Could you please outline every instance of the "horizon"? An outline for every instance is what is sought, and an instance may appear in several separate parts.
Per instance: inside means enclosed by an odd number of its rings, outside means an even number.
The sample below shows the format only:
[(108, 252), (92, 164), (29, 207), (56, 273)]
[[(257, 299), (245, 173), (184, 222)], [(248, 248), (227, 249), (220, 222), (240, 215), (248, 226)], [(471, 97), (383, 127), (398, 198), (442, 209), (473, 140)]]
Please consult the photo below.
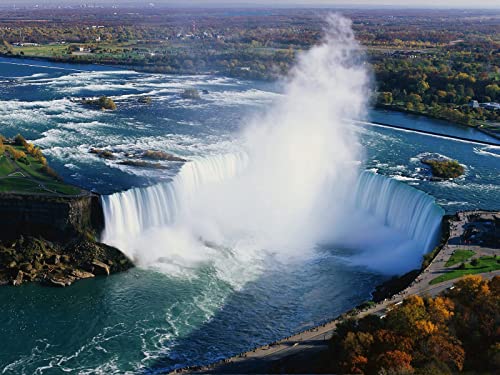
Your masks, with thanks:
[[(437, 4), (432, 0), (413, 0), (402, 4), (396, 0), (355, 0), (348, 2), (345, 0), (316, 0), (312, 1), (296, 0), (276, 0), (271, 4), (263, 0), (239, 0), (235, 1), (225, 0), (186, 0), (182, 1), (178, 0), (152, 0), (146, 3), (150, 7), (203, 8), (218, 8), (222, 7), (237, 8), (339, 8), (350, 9), (365, 8), (420, 9), (500, 9), (500, 5), (498, 1), (494, 0), (481, 0), (473, 3), (465, 0), (448, 0)], [(72, 7), (76, 6), (89, 7), (130, 7), (145, 6), (145, 1), (133, 0), (17, 0), (13, 0), (0, 4), (0, 8), (35, 7), (49, 8), (52, 7)]]

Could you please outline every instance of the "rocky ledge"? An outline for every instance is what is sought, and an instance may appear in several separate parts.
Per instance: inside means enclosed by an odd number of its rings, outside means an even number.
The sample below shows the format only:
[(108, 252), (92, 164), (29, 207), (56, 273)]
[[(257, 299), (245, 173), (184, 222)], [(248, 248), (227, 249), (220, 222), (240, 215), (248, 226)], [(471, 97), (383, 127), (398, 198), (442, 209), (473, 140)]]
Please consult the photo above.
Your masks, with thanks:
[(126, 270), (134, 266), (130, 260), (117, 249), (95, 241), (82, 235), (70, 241), (62, 243), (49, 241), (39, 238), (27, 236), (22, 236), (15, 240), (0, 241), (0, 285), (13, 285), (18, 286), (26, 282), (39, 282), (51, 286), (65, 287), (80, 279), (92, 278), (99, 275), (105, 275)]

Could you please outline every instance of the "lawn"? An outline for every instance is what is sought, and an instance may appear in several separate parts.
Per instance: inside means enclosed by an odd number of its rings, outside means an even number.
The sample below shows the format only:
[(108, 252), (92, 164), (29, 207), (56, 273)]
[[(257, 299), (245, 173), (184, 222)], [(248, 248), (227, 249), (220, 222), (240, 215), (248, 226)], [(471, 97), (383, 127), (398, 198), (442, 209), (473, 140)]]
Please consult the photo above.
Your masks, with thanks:
[(23, 52), (25, 56), (46, 57), (51, 57), (55, 55), (58, 56), (67, 54), (68, 45), (41, 45), (39, 46), (34, 46), (14, 47), (13, 52), (18, 53)]
[(444, 266), (449, 267), (464, 262), (471, 258), (475, 253), (474, 251), (468, 250), (459, 249), (454, 252)]
[(463, 276), (484, 273), (493, 271), (500, 270), (500, 258), (490, 256), (488, 257), (483, 257), (478, 259), (477, 265), (473, 265), (470, 263), (466, 263), (464, 269), (456, 269), (442, 275), (434, 279), (430, 283), (431, 285), (440, 283), (446, 281), (455, 279)]
[[(31, 155), (27, 154), (28, 165), (18, 160), (9, 159), (8, 152), (0, 157), (0, 192), (4, 192), (41, 193), (48, 194), (52, 193), (66, 195), (77, 195), (81, 193), (81, 189), (77, 187), (67, 184), (45, 173), (42, 163)], [(18, 151), (25, 151), (23, 146), (11, 145)]]
[(25, 193), (28, 192), (35, 193), (39, 193), (43, 192), (37, 183), (31, 180), (25, 178), (19, 177), (9, 177), (0, 179), (0, 192), (21, 192)]
[(0, 176), (7, 176), (12, 173), (14, 172), (14, 168), (12, 164), (7, 158), (5, 155), (1, 155), (3, 156), (0, 156)]

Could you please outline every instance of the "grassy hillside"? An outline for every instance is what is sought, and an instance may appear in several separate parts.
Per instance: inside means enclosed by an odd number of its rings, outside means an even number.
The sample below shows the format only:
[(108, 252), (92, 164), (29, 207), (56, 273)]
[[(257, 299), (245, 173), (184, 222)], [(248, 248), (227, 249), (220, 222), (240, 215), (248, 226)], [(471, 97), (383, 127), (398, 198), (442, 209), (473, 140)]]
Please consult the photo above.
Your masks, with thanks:
[(38, 193), (60, 195), (77, 195), (82, 193), (81, 189), (64, 183), (55, 172), (49, 167), (45, 158), (39, 148), (27, 142), (20, 135), (14, 140), (7, 140), (1, 136), (0, 143), (0, 192), (21, 193)]

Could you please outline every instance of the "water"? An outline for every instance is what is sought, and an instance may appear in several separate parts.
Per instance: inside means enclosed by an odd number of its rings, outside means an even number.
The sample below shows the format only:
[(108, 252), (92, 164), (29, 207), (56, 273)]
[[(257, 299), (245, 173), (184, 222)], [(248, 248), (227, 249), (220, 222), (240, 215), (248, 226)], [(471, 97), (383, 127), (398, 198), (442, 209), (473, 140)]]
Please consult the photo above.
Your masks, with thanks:
[[(386, 274), (368, 267), (363, 262), (367, 255), (348, 246), (331, 247), (326, 245), (296, 262), (285, 262), (268, 253), (251, 259), (251, 269), (243, 259), (232, 257), (225, 248), (213, 246), (210, 257), (179, 265), (174, 258), (156, 268), (137, 269), (107, 278), (83, 281), (67, 289), (52, 289), (29, 284), (20, 288), (4, 287), (0, 289), (0, 339), (9, 346), (0, 350), (0, 366), (5, 374), (31, 374), (152, 372), (191, 364), (204, 363), (265, 343), (333, 317), (367, 299), (374, 285), (387, 278)], [(10, 137), (20, 132), (45, 149), (50, 163), (69, 182), (107, 194), (171, 181), (182, 167), (182, 163), (166, 162), (167, 170), (152, 170), (120, 165), (120, 161), (149, 149), (161, 149), (195, 161), (203, 157), (238, 152), (235, 137), (247, 117), (254, 116), (280, 98), (281, 88), (274, 85), (220, 77), (163, 76), (138, 73), (108, 67), (64, 65), (33, 61), (0, 59), (0, 132)], [(356, 128), (365, 151), (363, 168), (394, 179), (432, 195), (447, 213), (473, 208), (500, 209), (500, 149), (394, 130), (367, 126)], [(466, 166), (466, 176), (451, 182), (432, 182), (417, 157), (427, 151), (455, 158)], [(68, 98), (103, 94), (114, 96), (119, 108), (116, 112), (102, 112), (80, 106)], [(414, 126), (415, 117), (374, 111), (370, 115), (377, 121)], [(191, 86), (210, 91), (199, 103), (181, 99), (179, 92)], [(90, 147), (106, 148), (116, 153), (117, 160), (104, 160), (88, 153)], [(450, 125), (436, 121), (419, 119), (420, 127), (433, 131)], [(467, 129), (451, 127), (456, 134), (481, 139), (486, 136)], [(153, 96), (152, 106), (137, 103), (137, 95)], [(370, 261), (394, 259), (383, 252)]]

